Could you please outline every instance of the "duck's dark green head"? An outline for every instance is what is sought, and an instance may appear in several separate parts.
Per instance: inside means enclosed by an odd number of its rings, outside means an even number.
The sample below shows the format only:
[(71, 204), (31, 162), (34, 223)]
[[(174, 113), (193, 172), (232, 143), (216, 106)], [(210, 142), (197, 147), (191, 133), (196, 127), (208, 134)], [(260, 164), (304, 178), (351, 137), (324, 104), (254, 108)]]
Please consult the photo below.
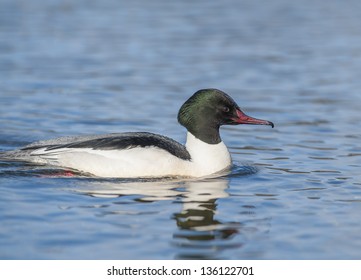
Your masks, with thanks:
[(222, 142), (219, 133), (219, 127), (222, 125), (253, 124), (258, 125), (269, 125), (273, 127), (273, 123), (265, 120), (256, 119), (248, 116), (241, 111), (239, 107), (231, 97), (222, 91), (215, 89), (202, 89), (193, 94), (181, 107), (178, 114), (178, 122), (182, 125), (197, 138), (209, 144), (216, 144)]

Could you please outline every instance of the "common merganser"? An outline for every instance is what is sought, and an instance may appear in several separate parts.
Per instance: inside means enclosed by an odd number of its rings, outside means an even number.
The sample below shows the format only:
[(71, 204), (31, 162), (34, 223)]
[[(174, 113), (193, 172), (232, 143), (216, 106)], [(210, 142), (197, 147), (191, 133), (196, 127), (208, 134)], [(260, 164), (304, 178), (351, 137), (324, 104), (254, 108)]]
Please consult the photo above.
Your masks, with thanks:
[(146, 132), (122, 133), (99, 135), (67, 137), (35, 142), (17, 150), (5, 152), (0, 156), (2, 159), (17, 160), (72, 169), (101, 177), (134, 178), (161, 177), (203, 177), (229, 168), (232, 162), (230, 154), (220, 136), (219, 129), (221, 125), (231, 125), (246, 124), (275, 126), (272, 122), (253, 118), (246, 115), (229, 95), (217, 89), (202, 89), (193, 94), (181, 107), (178, 114), (178, 122), (187, 129), (187, 138), (185, 146), (168, 137)]

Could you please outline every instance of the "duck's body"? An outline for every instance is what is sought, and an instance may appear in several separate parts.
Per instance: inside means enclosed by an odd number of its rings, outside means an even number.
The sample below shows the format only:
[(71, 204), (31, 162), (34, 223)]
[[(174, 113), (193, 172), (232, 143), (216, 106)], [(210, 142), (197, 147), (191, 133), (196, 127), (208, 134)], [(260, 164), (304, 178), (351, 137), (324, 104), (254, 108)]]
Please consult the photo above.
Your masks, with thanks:
[(201, 177), (215, 173), (228, 168), (231, 164), (231, 157), (227, 148), (221, 139), (219, 133), (219, 127), (223, 124), (237, 124), (241, 123), (274, 125), (270, 122), (251, 118), (242, 113), (234, 101), (228, 95), (218, 90), (211, 89), (198, 91), (181, 107), (178, 116), (178, 121), (188, 129), (187, 140), (185, 146), (167, 137), (145, 132), (69, 137), (65, 137), (49, 140), (36, 142), (17, 150), (3, 153), (2, 158), (25, 161), (68, 168), (102, 177), (134, 178), (145, 177), (165, 177), (172, 176)]

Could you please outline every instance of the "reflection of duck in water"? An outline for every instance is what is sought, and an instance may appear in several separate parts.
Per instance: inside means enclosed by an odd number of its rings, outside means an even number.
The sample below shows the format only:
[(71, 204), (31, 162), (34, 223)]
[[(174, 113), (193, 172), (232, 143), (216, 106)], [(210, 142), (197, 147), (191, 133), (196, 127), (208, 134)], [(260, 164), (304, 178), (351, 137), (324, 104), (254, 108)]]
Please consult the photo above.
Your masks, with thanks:
[(71, 137), (64, 137), (56, 139), (36, 142), (18, 150), (6, 152), (0, 155), (3, 159), (28, 161), (41, 164), (46, 164), (73, 169), (102, 177), (115, 177), (124, 178), (177, 176), (196, 177), (202, 177), (225, 169), (231, 165), (231, 158), (227, 148), (221, 139), (219, 129), (221, 125), (253, 124), (260, 125), (269, 125), (274, 126), (272, 122), (256, 119), (245, 115), (231, 97), (219, 90), (213, 89), (199, 90), (183, 104), (178, 113), (178, 121), (188, 129), (187, 141), (185, 146), (165, 136), (143, 132)]
[[(191, 182), (187, 184), (186, 191), (187, 191), (182, 201), (183, 208), (181, 212), (174, 215), (178, 226), (182, 231), (174, 236), (178, 238), (185, 238), (189, 240), (213, 240), (219, 238), (224, 239), (237, 232), (236, 229), (225, 228), (222, 226), (222, 222), (218, 221), (215, 217), (217, 206), (217, 199), (227, 197), (229, 195), (224, 191), (227, 187), (227, 181), (224, 179), (218, 179), (216, 180), (210, 180), (198, 182)], [(185, 234), (181, 234), (183, 230)]]
[[(198, 180), (189, 180), (181, 181), (177, 180), (154, 182), (156, 181), (115, 183), (95, 181), (93, 185), (87, 183), (86, 188), (77, 187), (75, 191), (98, 197), (112, 197), (128, 195), (140, 195), (136, 199), (139, 203), (163, 200), (171, 200), (178, 201), (181, 197), (181, 208), (179, 212), (174, 213), (172, 217), (176, 222), (178, 228), (173, 235), (173, 243), (178, 252), (177, 258), (211, 258), (215, 251), (226, 249), (234, 249), (240, 247), (242, 244), (231, 239), (233, 236), (239, 234), (241, 224), (237, 221), (226, 221), (218, 220), (216, 216), (217, 206), (217, 200), (228, 197), (226, 190), (228, 187), (228, 179), (223, 177)], [(117, 215), (126, 213), (127, 206), (116, 204), (117, 208), (122, 206), (122, 210), (111, 211), (111, 208), (107, 207), (103, 215)], [(249, 170), (244, 170), (245, 174), (249, 174)], [(144, 212), (143, 206), (140, 213)]]

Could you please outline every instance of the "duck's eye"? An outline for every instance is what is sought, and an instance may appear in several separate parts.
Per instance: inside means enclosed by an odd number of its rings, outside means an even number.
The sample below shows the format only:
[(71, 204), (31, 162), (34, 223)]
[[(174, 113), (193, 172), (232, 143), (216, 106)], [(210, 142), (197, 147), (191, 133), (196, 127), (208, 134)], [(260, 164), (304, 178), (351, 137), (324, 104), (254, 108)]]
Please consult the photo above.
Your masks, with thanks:
[(230, 111), (230, 108), (226, 106), (223, 107), (223, 112), (227, 112), (226, 113)]

